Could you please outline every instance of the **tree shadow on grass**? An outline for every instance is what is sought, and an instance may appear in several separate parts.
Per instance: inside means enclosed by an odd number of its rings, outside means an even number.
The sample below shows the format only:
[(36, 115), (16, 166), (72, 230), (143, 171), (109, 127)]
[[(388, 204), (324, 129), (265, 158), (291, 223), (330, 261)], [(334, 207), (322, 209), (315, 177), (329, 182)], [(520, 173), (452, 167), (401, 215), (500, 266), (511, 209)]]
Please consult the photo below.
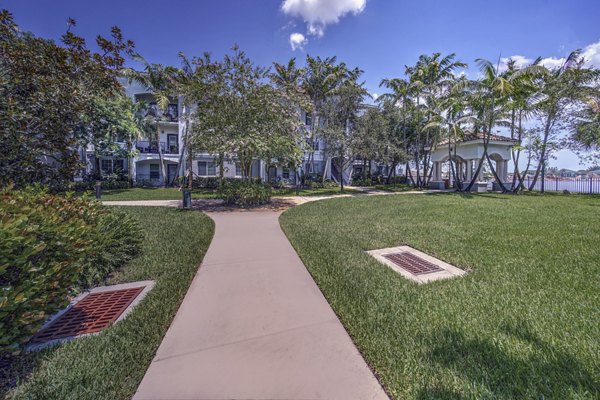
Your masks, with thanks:
[[(600, 384), (582, 363), (576, 357), (553, 345), (542, 340), (524, 320), (514, 324), (505, 324), (500, 327), (500, 333), (517, 340), (532, 350), (526, 353), (516, 354), (505, 351), (507, 343), (495, 342), (493, 337), (468, 338), (462, 332), (448, 329), (438, 332), (434, 336), (438, 342), (428, 354), (434, 368), (445, 368), (468, 381), (468, 387), (472, 388), (476, 387), (481, 388), (482, 392), (470, 394), (467, 397), (503, 399), (528, 398), (600, 398)], [(462, 395), (450, 388), (433, 386), (423, 389), (418, 397), (422, 399), (461, 399)]]

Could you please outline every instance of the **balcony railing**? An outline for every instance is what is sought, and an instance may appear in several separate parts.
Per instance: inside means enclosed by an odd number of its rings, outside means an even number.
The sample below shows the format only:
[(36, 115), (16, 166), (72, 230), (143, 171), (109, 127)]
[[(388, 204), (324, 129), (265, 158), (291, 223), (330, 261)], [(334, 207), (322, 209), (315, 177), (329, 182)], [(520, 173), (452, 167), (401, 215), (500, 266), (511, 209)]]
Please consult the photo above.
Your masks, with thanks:
[(161, 110), (155, 102), (150, 102), (141, 112), (144, 117), (150, 117), (157, 118), (162, 121), (174, 122), (178, 122), (178, 104), (174, 103), (169, 104), (166, 110)]
[(179, 154), (179, 148), (178, 144), (167, 144), (166, 142), (144, 141), (138, 141), (136, 144), (136, 148), (140, 153), (149, 154), (158, 154), (159, 144), (162, 154)]

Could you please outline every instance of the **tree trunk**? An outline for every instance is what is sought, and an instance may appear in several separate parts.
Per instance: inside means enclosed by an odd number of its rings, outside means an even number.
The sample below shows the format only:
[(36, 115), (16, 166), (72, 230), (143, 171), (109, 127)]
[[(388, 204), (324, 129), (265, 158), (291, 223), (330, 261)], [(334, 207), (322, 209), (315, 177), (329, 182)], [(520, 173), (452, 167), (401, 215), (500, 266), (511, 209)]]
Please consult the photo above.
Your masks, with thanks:
[(536, 169), (536, 172), (530, 185), (529, 190), (532, 191), (536, 184), (542, 168), (545, 166), (546, 154), (547, 141), (549, 136), (552, 118), (553, 113), (549, 113), (545, 126), (544, 131), (544, 136), (542, 144), (542, 150), (539, 163)]
[(386, 180), (386, 184), (389, 186), (391, 178), (393, 172), (395, 177), (395, 171), (397, 164), (398, 163), (393, 163), (392, 166), (389, 171)]
[(162, 151), (160, 137), (160, 129), (159, 122), (158, 120), (156, 121), (157, 127), (157, 143), (160, 167), (163, 180), (163, 186), (166, 187), (168, 186), (168, 178), (166, 174), (165, 165), (164, 163)]

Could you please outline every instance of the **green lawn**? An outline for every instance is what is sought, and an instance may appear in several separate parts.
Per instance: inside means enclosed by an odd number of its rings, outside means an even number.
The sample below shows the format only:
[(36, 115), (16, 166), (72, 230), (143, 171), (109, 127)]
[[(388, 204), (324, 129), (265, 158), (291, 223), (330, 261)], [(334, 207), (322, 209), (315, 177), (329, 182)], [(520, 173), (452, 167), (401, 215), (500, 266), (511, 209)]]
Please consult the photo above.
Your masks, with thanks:
[[(109, 284), (151, 279), (156, 281), (156, 286), (127, 318), (96, 336), (78, 339), (58, 347), (31, 354), (21, 358), (21, 364), (14, 367), (18, 374), (13, 374), (12, 379), (25, 379), (6, 397), (18, 399), (130, 399), (139, 384), (176, 312), (207, 249), (214, 231), (214, 223), (204, 214), (168, 208), (140, 207), (127, 207), (122, 210), (130, 213), (142, 222), (146, 234), (141, 256), (113, 276)], [(0, 388), (0, 396), (5, 394)]]
[[(344, 188), (343, 193), (338, 186), (335, 188), (304, 189), (300, 189), (299, 196), (331, 196), (343, 194), (362, 194), (362, 192), (354, 189)], [(296, 188), (283, 188), (281, 189), (273, 189), (273, 197), (277, 197), (296, 196)]]
[[(600, 399), (600, 197), (549, 195), (499, 195), (419, 194), (415, 195), (361, 197), (314, 202), (290, 209), (281, 216), (282, 227), (349, 333), (390, 394), (397, 399), (524, 399)], [(403, 245), (410, 245), (471, 272), (464, 277), (422, 285), (411, 283), (366, 254), (365, 250)]]
[[(182, 192), (177, 188), (137, 187), (139, 188), (124, 189), (104, 190), (102, 193), (101, 200), (119, 201), (136, 200), (182, 200), (183, 196)], [(210, 189), (194, 189), (192, 192), (192, 199), (207, 199), (216, 198), (216, 193)]]
[(406, 184), (391, 184), (389, 185), (376, 185), (372, 187), (376, 189), (380, 190), (392, 192), (402, 192), (414, 190), (416, 189)]
[[(102, 193), (101, 200), (114, 201), (145, 200), (182, 200), (182, 192), (177, 188), (166, 188), (140, 187), (138, 188), (126, 189), (104, 190)], [(300, 196), (328, 196), (342, 194), (339, 188), (326, 188), (322, 189), (300, 189)], [(215, 191), (211, 189), (194, 189), (192, 192), (192, 199), (210, 199), (217, 198)], [(273, 189), (273, 197), (295, 196), (296, 192), (294, 188), (284, 188), (282, 189)], [(360, 192), (350, 189), (345, 189), (344, 193), (348, 193), (355, 194)]]

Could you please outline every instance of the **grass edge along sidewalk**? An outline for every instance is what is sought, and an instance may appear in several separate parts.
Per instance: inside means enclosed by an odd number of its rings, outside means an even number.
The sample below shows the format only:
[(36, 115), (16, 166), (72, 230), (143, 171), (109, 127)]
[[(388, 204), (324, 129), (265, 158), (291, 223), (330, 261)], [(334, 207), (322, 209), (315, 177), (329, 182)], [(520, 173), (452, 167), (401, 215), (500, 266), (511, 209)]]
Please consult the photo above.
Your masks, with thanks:
[(141, 254), (122, 270), (117, 271), (107, 284), (113, 284), (143, 280), (155, 280), (156, 286), (127, 318), (96, 336), (78, 339), (57, 347), (30, 354), (21, 358), (19, 365), (13, 365), (11, 380), (22, 379), (8, 394), (0, 392), (0, 397), (5, 394), (10, 399), (130, 399), (139, 384), (176, 312), (208, 248), (214, 232), (214, 222), (203, 213), (160, 207), (127, 207), (122, 209), (138, 219), (144, 228), (145, 234)]
[[(449, 193), (414, 196), (377, 196), (346, 198), (306, 204), (286, 211), (280, 218), (282, 228), (348, 332), (389, 393), (398, 399), (455, 398), (567, 398), (590, 399), (600, 397), (600, 323), (600, 303), (598, 246), (600, 242), (600, 197), (596, 196), (467, 194), (462, 195)], [(469, 271), (464, 277), (422, 285), (411, 283), (367, 254), (365, 250), (398, 246), (408, 245)]]

